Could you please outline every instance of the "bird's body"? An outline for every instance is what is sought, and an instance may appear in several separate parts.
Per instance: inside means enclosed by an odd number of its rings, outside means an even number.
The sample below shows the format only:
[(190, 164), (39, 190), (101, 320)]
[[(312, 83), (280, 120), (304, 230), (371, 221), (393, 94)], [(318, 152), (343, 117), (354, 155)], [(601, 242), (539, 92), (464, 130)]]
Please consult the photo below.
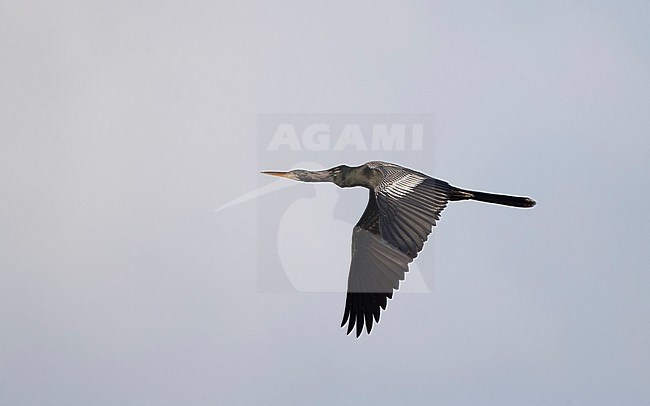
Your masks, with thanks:
[(535, 206), (535, 202), (530, 198), (495, 194), (465, 190), (452, 186), (446, 182), (398, 165), (379, 161), (374, 161), (355, 167), (342, 165), (323, 171), (296, 170), (288, 172), (262, 172), (266, 174), (307, 182), (332, 182), (341, 187), (351, 187), (360, 186), (369, 189), (369, 199), (367, 207), (353, 230), (352, 243), (352, 255), (344, 315), (341, 327), (348, 323), (347, 334), (356, 327), (356, 336), (360, 336), (365, 324), (367, 332), (371, 331), (373, 322), (379, 322), (381, 308), (386, 309), (387, 301), (399, 287), (399, 281), (403, 280), (409, 265), (417, 256), (449, 201), (474, 200), (523, 208)]

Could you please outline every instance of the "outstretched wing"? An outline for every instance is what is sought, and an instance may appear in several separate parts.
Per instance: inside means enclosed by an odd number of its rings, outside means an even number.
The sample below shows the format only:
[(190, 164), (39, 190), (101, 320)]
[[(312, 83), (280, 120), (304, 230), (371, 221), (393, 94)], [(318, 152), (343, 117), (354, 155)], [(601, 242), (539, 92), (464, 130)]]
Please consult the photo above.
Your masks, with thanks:
[(393, 290), (399, 289), (399, 281), (404, 280), (404, 275), (408, 270), (408, 264), (413, 260), (409, 256), (395, 248), (380, 236), (380, 214), (374, 192), (371, 189), (368, 204), (364, 213), (353, 230), (352, 243), (352, 257), (349, 275), (345, 309), (341, 327), (348, 323), (347, 334), (351, 332), (356, 324), (356, 334), (358, 338), (363, 330), (364, 323), (369, 334), (372, 328), (373, 320), (378, 323), (380, 316), (380, 309), (386, 309), (387, 300), (392, 298)]
[(389, 170), (384, 173), (384, 179), (375, 189), (370, 191), (369, 202), (360, 220), (354, 228), (352, 242), (352, 258), (348, 281), (348, 289), (342, 326), (348, 323), (347, 334), (356, 327), (356, 336), (359, 337), (365, 324), (367, 332), (371, 331), (373, 322), (379, 322), (381, 308), (386, 309), (387, 299), (392, 299), (393, 291), (399, 289), (399, 281), (403, 280), (409, 264), (417, 255), (440, 216), (440, 212), (445, 208), (451, 192), (449, 184), (403, 168), (397, 170)]
[(377, 202), (380, 214), (380, 233), (383, 238), (411, 258), (415, 258), (422, 249), (424, 244), (447, 204), (452, 192), (452, 187), (446, 182), (432, 178), (414, 171), (401, 170), (399, 171), (389, 172), (375, 190)]

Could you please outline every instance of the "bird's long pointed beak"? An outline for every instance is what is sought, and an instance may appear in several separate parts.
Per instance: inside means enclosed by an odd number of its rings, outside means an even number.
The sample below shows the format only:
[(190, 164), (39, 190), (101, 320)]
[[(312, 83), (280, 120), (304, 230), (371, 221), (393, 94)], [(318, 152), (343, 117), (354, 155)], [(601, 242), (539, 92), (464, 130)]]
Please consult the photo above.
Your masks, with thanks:
[(289, 172), (266, 171), (265, 171), (260, 172), (263, 174), (280, 177), (286, 178), (294, 180), (299, 180), (295, 175)]

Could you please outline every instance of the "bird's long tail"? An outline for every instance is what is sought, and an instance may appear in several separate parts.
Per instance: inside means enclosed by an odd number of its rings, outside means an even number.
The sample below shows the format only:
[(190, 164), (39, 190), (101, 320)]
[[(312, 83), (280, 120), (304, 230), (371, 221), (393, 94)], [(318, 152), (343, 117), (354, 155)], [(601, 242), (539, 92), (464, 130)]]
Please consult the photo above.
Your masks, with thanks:
[(503, 195), (476, 191), (464, 190), (453, 186), (450, 198), (451, 201), (466, 200), (473, 200), (490, 203), (522, 208), (529, 208), (534, 206), (537, 204), (533, 199), (526, 197)]

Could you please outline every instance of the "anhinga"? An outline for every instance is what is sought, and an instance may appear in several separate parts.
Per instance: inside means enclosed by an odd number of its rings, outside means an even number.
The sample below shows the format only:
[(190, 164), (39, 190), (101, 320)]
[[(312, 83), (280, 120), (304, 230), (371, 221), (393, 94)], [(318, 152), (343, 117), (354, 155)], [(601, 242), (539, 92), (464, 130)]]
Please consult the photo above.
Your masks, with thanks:
[(347, 335), (356, 327), (357, 338), (362, 334), (364, 323), (369, 334), (372, 328), (373, 320), (379, 323), (380, 309), (384, 309), (408, 269), (408, 265), (419, 253), (445, 207), (449, 201), (472, 200), (523, 208), (533, 207), (536, 202), (530, 198), (495, 194), (461, 189), (416, 171), (394, 164), (374, 160), (357, 167), (343, 165), (320, 171), (294, 170), (287, 172), (266, 171), (261, 173), (304, 182), (332, 182), (341, 187), (361, 186), (369, 189), (369, 199), (366, 209), (353, 230), (352, 243), (352, 257), (348, 280), (348, 288), (342, 326), (348, 323)]

